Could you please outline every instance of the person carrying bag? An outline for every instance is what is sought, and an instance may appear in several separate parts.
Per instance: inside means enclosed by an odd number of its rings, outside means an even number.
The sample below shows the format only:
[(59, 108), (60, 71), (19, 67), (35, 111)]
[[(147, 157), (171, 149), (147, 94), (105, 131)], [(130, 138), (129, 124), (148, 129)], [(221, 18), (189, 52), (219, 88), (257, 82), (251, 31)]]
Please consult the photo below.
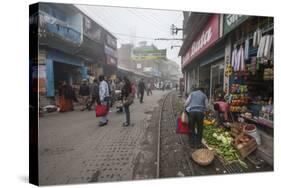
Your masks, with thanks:
[(188, 118), (187, 113), (183, 111), (181, 115), (181, 121), (186, 124), (188, 123)]
[(184, 107), (189, 116), (189, 125), (188, 123), (189, 129), (189, 138), (190, 146), (193, 148), (198, 148), (198, 149), (202, 147), (201, 140), (202, 142), (203, 130), (203, 126), (204, 112), (206, 111), (208, 103), (208, 99), (206, 95), (203, 93), (203, 89), (201, 88), (195, 88), (193, 92), (190, 93), (185, 103)]
[(123, 87), (122, 88), (122, 94), (121, 92), (122, 96), (123, 106), (125, 111), (125, 115), (126, 121), (127, 122), (123, 123), (123, 126), (129, 126), (130, 124), (130, 115), (129, 106), (133, 103), (134, 97), (132, 91), (131, 83), (130, 82), (128, 78), (126, 77), (124, 77), (124, 83), (125, 83)]
[(105, 80), (103, 75), (100, 75), (99, 78), (100, 83), (99, 86), (99, 92), (100, 104), (97, 105), (96, 109), (96, 113), (100, 111), (102, 115), (99, 117), (101, 117), (100, 121), (99, 126), (103, 126), (107, 124), (108, 123), (107, 114), (109, 110), (108, 101), (106, 100), (109, 96), (109, 87), (106, 81)]

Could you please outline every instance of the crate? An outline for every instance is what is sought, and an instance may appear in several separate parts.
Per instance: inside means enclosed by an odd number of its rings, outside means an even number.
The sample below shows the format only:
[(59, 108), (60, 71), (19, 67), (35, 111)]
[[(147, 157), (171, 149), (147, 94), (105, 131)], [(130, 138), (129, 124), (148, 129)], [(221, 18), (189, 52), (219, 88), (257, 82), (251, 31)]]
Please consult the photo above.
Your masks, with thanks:
[(241, 134), (243, 132), (244, 128), (244, 124), (236, 122), (235, 123), (231, 123), (230, 127), (231, 129), (230, 133), (233, 138), (235, 138)]
[[(256, 141), (252, 136), (248, 135), (245, 133), (241, 133), (240, 135), (236, 137), (233, 143), (233, 145), (238, 151), (242, 159), (243, 159), (249, 155), (250, 154), (257, 149), (257, 145)], [(238, 147), (238, 146), (240, 142), (241, 141), (239, 141), (241, 137), (242, 137), (245, 136), (249, 138), (250, 139), (247, 143), (246, 145), (245, 145), (241, 148)]]

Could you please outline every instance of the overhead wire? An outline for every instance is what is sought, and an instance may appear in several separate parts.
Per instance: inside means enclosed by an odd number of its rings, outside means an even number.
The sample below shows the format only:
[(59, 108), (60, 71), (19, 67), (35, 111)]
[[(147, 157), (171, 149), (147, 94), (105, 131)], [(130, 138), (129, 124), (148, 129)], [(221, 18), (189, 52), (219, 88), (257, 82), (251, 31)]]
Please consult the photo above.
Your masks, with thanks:
[[(84, 10), (84, 11), (86, 14), (87, 15), (101, 26), (107, 30), (109, 31), (109, 29), (107, 29), (107, 27), (112, 28), (115, 30), (116, 30), (116, 27), (110, 23), (104, 15), (105, 14), (97, 15), (99, 14), (95, 14), (94, 19), (93, 16), (89, 16), (92, 15), (88, 10)], [(129, 42), (119, 37), (116, 38), (119, 40), (120, 42), (120, 40), (124, 42), (124, 43), (128, 43)], [(105, 24), (100, 24), (103, 22)], [(110, 33), (114, 34), (113, 32)], [(98, 11), (97, 9), (96, 11)], [(111, 28), (110, 30), (112, 30)], [(100, 14), (100, 11), (99, 12)]]
[[(150, 17), (145, 14), (142, 13), (144, 12), (139, 12), (138, 10), (140, 9), (132, 9), (132, 11), (133, 11), (137, 14), (138, 14), (143, 17), (150, 21), (152, 24), (152, 21), (154, 25), (158, 25), (161, 30), (166, 30), (170, 28), (166, 28), (161, 22), (156, 20), (157, 19), (153, 19), (155, 18), (150, 14), (151, 17)], [(170, 25), (168, 24), (167, 24), (165, 25)]]
[[(99, 14), (97, 14), (93, 15), (93, 13), (87, 10), (83, 9), (83, 12), (104, 28), (112, 33), (113, 35), (117, 35), (117, 39), (122, 43), (129, 43), (131, 42), (125, 38), (132, 37), (138, 39), (144, 39), (147, 41), (151, 41), (152, 44), (156, 42), (160, 42), (162, 43), (164, 41), (155, 41), (154, 38), (144, 36), (132, 35), (127, 34), (123, 33), (115, 32), (116, 31), (120, 30), (118, 26), (117, 25), (112, 23), (111, 21), (114, 20), (115, 24), (116, 23), (120, 22), (114, 16), (110, 16), (109, 11), (110, 10), (105, 9), (101, 9), (97, 10)], [(126, 10), (139, 19), (143, 21), (152, 25), (151, 29), (152, 29), (158, 33), (161, 32), (161, 33), (167, 35), (164, 31), (164, 29), (160, 28), (161, 23), (160, 25), (159, 23), (156, 19), (152, 19), (143, 14), (138, 11), (134, 11), (130, 9), (129, 8), (123, 10)], [(165, 48), (169, 51), (171, 49)], [(178, 16), (177, 19), (178, 20), (180, 16)], [(113, 29), (114, 32), (112, 32)], [(177, 43), (179, 42), (178, 40)]]
[(165, 34), (162, 29), (161, 29), (154, 24), (156, 23), (152, 23), (149, 19), (146, 19), (133, 11), (132, 9), (127, 9), (128, 11), (129, 12), (135, 16), (136, 17), (142, 20), (146, 23), (150, 23), (152, 27), (150, 28), (153, 29), (154, 29), (154, 31), (158, 32), (162, 32), (160, 33)]

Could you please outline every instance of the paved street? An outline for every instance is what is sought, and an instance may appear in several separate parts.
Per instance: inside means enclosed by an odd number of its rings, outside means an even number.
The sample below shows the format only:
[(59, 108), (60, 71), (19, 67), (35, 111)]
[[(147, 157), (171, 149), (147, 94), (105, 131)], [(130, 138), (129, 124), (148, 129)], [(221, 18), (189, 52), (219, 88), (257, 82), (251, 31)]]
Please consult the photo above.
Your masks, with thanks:
[(158, 101), (169, 91), (154, 91), (152, 96), (145, 96), (143, 105), (138, 103), (140, 102), (136, 99), (130, 110), (132, 122), (135, 126), (125, 127), (120, 126), (125, 119), (124, 114), (117, 114), (114, 107), (109, 115), (109, 125), (102, 127), (98, 127), (98, 121), (93, 112), (86, 111), (82, 112), (78, 109), (72, 112), (49, 114), (39, 119), (39, 177), (42, 185), (51, 184), (63, 184), (70, 183), (114, 181), (125, 180), (155, 178), (156, 145), (157, 141), (154, 135), (157, 131), (157, 127), (151, 123), (152, 113), (158, 105)]

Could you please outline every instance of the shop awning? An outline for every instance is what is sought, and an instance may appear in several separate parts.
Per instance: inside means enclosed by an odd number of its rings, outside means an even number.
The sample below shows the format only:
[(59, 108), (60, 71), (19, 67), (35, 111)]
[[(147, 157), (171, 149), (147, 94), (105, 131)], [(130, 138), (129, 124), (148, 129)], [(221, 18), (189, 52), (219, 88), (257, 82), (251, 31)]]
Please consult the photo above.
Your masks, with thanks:
[(220, 48), (222, 49), (218, 49), (216, 52), (212, 52), (205, 56), (200, 60), (199, 59), (200, 65), (200, 67), (205, 66), (220, 59), (224, 58), (225, 54), (225, 50), (224, 48)]

